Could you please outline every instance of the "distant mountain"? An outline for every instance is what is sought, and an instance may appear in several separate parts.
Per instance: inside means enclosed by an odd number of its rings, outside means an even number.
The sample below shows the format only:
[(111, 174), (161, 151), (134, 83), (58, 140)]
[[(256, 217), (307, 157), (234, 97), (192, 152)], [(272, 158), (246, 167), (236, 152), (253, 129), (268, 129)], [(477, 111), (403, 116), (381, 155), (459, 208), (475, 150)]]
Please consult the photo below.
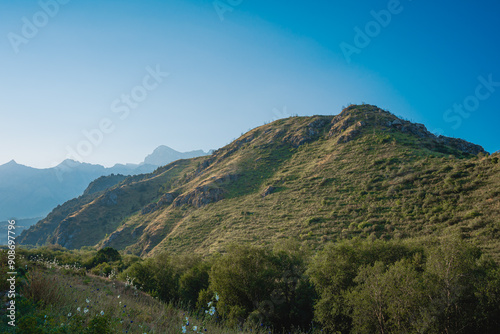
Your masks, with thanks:
[(208, 154), (201, 150), (186, 152), (182, 153), (175, 150), (167, 146), (162, 145), (155, 149), (152, 154), (148, 155), (144, 160), (143, 164), (149, 165), (162, 166), (174, 161), (181, 159), (188, 159), (206, 155)]
[[(64, 161), (56, 167), (44, 169), (38, 169), (18, 164), (14, 160), (0, 166), (0, 220), (17, 219), (46, 216), (54, 207), (80, 195), (92, 181), (102, 176), (115, 174), (132, 175), (149, 173), (160, 167), (184, 156), (204, 155), (204, 151), (197, 151), (185, 153), (178, 152), (165, 146), (161, 146), (148, 156), (142, 164), (117, 164), (109, 169), (102, 166), (68, 160)], [(169, 149), (170, 154), (163, 154)]]
[(43, 221), (24, 231), (17, 241), (22, 244), (57, 244), (75, 250), (83, 246), (111, 247), (139, 255), (151, 255), (164, 250), (173, 253), (187, 252), (204, 254), (220, 250), (232, 243), (272, 244), (282, 239), (295, 239), (312, 248), (319, 247), (325, 242), (351, 238), (394, 239), (457, 233), (476, 242), (500, 259), (498, 218), (500, 214), (500, 166), (498, 154), (490, 155), (480, 146), (460, 139), (433, 135), (424, 125), (409, 122), (375, 106), (349, 106), (336, 116), (293, 117), (279, 120), (254, 129), (209, 156), (180, 160), (157, 169), (154, 173), (130, 177), (108, 189), (91, 187), (95, 197), (83, 197), (68, 202), (56, 209)]

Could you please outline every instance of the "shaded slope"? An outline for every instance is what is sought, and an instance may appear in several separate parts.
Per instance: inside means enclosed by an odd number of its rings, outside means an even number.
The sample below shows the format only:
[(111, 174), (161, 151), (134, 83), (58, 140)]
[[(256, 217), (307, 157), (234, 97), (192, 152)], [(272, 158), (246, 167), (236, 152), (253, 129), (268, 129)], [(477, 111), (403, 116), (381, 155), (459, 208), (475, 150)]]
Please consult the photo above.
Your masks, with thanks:
[(50, 212), (48, 216), (26, 230), (17, 238), (17, 242), (21, 244), (39, 245), (43, 245), (49, 242), (49, 237), (51, 237), (58, 225), (69, 216), (81, 210), (86, 205), (92, 201), (107, 189), (123, 181), (127, 176), (113, 174), (113, 175), (101, 177), (90, 183), (83, 195), (68, 201), (61, 205), (59, 205)]

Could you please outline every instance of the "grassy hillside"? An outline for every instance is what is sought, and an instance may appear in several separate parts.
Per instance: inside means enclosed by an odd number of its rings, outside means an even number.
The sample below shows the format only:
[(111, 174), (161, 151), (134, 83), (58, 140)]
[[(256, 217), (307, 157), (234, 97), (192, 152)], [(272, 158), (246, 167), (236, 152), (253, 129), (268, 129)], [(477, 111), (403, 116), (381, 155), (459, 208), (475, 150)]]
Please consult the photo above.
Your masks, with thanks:
[(373, 239), (396, 239), (432, 235), (444, 235), (457, 232), (477, 243), (500, 261), (500, 210), (499, 197), (500, 191), (499, 154), (489, 155), (479, 146), (458, 139), (433, 136), (423, 125), (410, 123), (374, 106), (349, 106), (336, 116), (295, 117), (281, 120), (253, 129), (232, 143), (216, 151), (210, 156), (178, 161), (159, 169), (151, 174), (133, 177), (66, 210), (55, 209), (47, 219), (23, 234), (20, 240), (25, 244), (42, 241), (72, 248), (86, 246), (113, 247), (135, 255), (152, 255), (164, 250), (177, 253), (194, 252), (205, 254), (224, 249), (229, 243), (248, 242), (258, 245), (272, 244), (281, 239), (296, 239), (313, 248), (320, 248), (329, 240), (350, 239), (357, 236)]

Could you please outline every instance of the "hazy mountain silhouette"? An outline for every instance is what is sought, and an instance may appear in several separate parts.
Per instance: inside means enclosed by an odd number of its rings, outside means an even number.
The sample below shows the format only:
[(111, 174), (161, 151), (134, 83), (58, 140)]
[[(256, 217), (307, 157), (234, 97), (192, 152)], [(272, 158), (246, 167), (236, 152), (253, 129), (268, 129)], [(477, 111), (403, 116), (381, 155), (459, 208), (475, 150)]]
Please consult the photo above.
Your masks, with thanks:
[(71, 160), (66, 160), (54, 168), (40, 169), (25, 166), (17, 163), (13, 160), (0, 166), (0, 220), (45, 217), (54, 207), (82, 194), (90, 182), (102, 176), (114, 174), (133, 175), (153, 172), (157, 168), (181, 158), (198, 156), (207, 154), (201, 150), (184, 153), (178, 152), (166, 146), (160, 146), (140, 164), (117, 164), (110, 168), (92, 164), (78, 162)]

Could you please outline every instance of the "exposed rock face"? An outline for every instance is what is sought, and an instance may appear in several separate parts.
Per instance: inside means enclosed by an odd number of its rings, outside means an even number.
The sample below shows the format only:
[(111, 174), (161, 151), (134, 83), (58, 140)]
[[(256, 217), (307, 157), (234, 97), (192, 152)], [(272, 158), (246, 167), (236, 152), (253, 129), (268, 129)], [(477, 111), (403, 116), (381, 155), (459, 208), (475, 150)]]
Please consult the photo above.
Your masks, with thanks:
[(196, 207), (199, 207), (222, 200), (224, 191), (223, 189), (216, 187), (212, 185), (205, 185), (196, 188), (192, 191), (186, 194), (180, 196), (174, 201), (173, 205), (177, 207), (186, 204), (192, 205)]
[(118, 198), (120, 193), (120, 189), (118, 188), (119, 189), (115, 189), (106, 193), (101, 200), (102, 203), (107, 206), (113, 206), (117, 204)]
[(265, 197), (273, 193), (276, 189), (274, 186), (270, 186), (266, 187), (266, 188), (262, 194), (262, 197)]
[(399, 130), (404, 133), (408, 133), (412, 134), (421, 138), (433, 138), (436, 136), (429, 132), (423, 124), (416, 123), (412, 123), (408, 121), (402, 121), (398, 119), (398, 120), (393, 121), (391, 126)]
[(161, 208), (169, 205), (173, 203), (177, 195), (178, 194), (172, 193), (165, 193), (160, 199), (157, 203), (152, 203), (143, 208), (141, 212), (143, 215), (146, 214), (154, 212)]
[(362, 128), (368, 125), (373, 126), (379, 126), (387, 129), (391, 131), (397, 130), (403, 133), (407, 133), (423, 139), (430, 139), (431, 146), (435, 147), (441, 145), (446, 145), (468, 154), (476, 155), (479, 153), (487, 153), (481, 146), (467, 142), (465, 140), (435, 135), (427, 130), (423, 124), (415, 123), (401, 119), (387, 111), (381, 109), (375, 106), (367, 105), (357, 106), (353, 105), (346, 108), (332, 119), (331, 126), (328, 136), (331, 137), (339, 136), (337, 143), (346, 143), (353, 140), (361, 134)]
[(295, 133), (291, 133), (283, 138), (283, 141), (291, 143), (293, 147), (298, 147), (304, 144), (315, 140), (319, 138), (326, 125), (329, 123), (329, 119), (324, 117), (318, 117), (304, 127), (303, 127), (296, 132)]
[(352, 141), (357, 136), (361, 133), (361, 129), (366, 125), (366, 122), (358, 119), (352, 115), (347, 116), (342, 113), (332, 118), (330, 128), (328, 135), (328, 137), (334, 137), (340, 135), (336, 143), (346, 143)]
[(480, 153), (487, 153), (484, 149), (484, 148), (479, 145), (474, 144), (458, 138), (453, 138), (442, 136), (441, 135), (437, 138), (440, 143), (454, 147), (464, 152), (471, 154), (476, 155)]
[(365, 126), (367, 124), (363, 123), (365, 122), (359, 121), (352, 126), (346, 131), (341, 135), (337, 141), (337, 143), (345, 143), (349, 142), (355, 138), (355, 137), (361, 133), (361, 128)]
[(227, 174), (222, 176), (209, 178), (209, 181), (197, 187), (193, 190), (183, 194), (177, 197), (173, 200), (173, 205), (176, 207), (186, 204), (192, 205), (196, 207), (200, 207), (205, 205), (219, 201), (223, 199), (224, 189), (220, 187), (222, 184), (234, 181), (238, 178), (238, 175), (231, 174)]

